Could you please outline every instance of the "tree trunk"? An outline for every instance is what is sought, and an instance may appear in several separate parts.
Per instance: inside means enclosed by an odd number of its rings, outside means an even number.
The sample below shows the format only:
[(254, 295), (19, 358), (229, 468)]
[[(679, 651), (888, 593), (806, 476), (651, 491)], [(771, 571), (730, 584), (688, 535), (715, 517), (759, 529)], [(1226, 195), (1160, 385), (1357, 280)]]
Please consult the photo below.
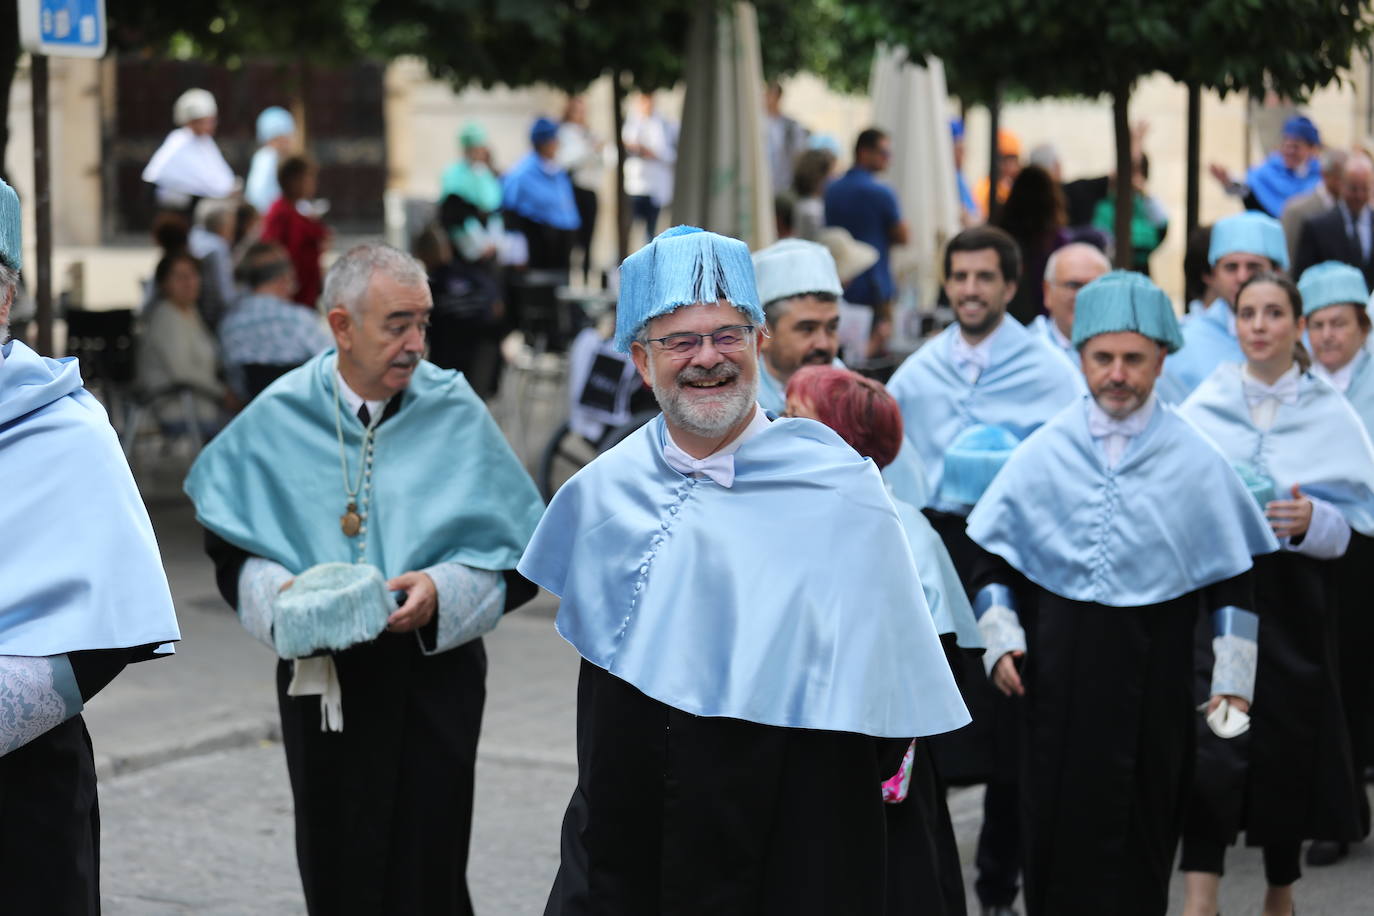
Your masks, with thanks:
[(624, 180), (626, 153), (623, 137), (625, 93), (623, 82), (623, 72), (617, 69), (612, 72), (613, 123), (614, 127), (616, 149), (615, 190), (618, 264), (628, 256), (630, 215)]
[(1200, 84), (1193, 83), (1188, 86), (1187, 144), (1186, 161), (1185, 245), (1199, 225), (1200, 139), (1201, 93)]
[(1114, 229), (1115, 241), (1115, 265), (1122, 269), (1131, 269), (1133, 265), (1133, 250), (1131, 228), (1134, 200), (1133, 169), (1128, 107), (1130, 95), (1130, 83), (1122, 83), (1113, 90), (1113, 114), (1116, 149), (1115, 211)]
[(20, 52), (18, 25), (17, 3), (0, 3), (0, 180), (8, 180), (6, 153), (9, 136), (8, 124), (9, 104), (12, 85), (16, 74)]
[(990, 145), (988, 178), (989, 188), (986, 219), (988, 223), (994, 223), (1000, 214), (999, 186), (1000, 176), (1000, 151), (998, 141), (998, 135), (1000, 131), (1000, 113), (1001, 93), (1000, 88), (994, 87), (988, 104), (989, 116)]

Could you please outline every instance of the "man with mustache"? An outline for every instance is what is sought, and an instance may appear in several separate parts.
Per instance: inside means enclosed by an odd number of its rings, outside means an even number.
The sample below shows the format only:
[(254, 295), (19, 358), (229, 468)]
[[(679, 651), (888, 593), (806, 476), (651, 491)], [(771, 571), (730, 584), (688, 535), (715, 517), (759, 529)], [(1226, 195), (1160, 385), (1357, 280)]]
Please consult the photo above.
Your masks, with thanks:
[(564, 820), (561, 864), (545, 913), (623, 916), (658, 913), (882, 913), (885, 887), (885, 822), (879, 784), (897, 772), (909, 739), (957, 728), (968, 720), (937, 638), (899, 518), (874, 467), (827, 427), (807, 419), (770, 419), (756, 402), (759, 360), (758, 332), (764, 321), (748, 249), (742, 242), (689, 227), (674, 227), (623, 262), (615, 339), (653, 390), (663, 414), (590, 463), (558, 491), (517, 568), (562, 599), (556, 628), (582, 655), (578, 692), (578, 780)]
[(532, 483), (464, 376), (422, 360), (432, 302), (425, 271), (417, 260), (387, 245), (363, 244), (344, 254), (331, 268), (322, 290), (335, 345), (264, 390), (201, 454), (186, 481), (215, 564), (219, 588), (250, 633), (275, 649), (283, 739), (295, 806), (297, 855), (307, 907), (312, 914), (380, 913), (471, 914), (465, 875), (471, 820), (475, 755), (484, 699), (485, 655), (481, 639), (507, 611), (529, 599), (535, 589), (512, 571), (543, 509)]
[[(965, 230), (949, 241), (944, 258), (945, 288), (957, 321), (900, 365), (888, 386), (902, 410), (906, 436), (927, 470), (930, 498), (924, 510), (944, 542), (971, 598), (972, 565), (979, 552), (965, 534), (965, 518), (1012, 447), (1082, 393), (1082, 374), (1045, 340), (1005, 314), (1022, 270), (1018, 245), (1004, 230), (986, 226)], [(977, 658), (965, 653), (961, 660), (961, 687), (974, 719), (973, 727), (933, 742), (941, 777), (951, 784), (988, 783), (977, 857), (979, 877), (975, 886), (985, 914), (1008, 914), (1017, 894), (1020, 865), (1015, 761), (1017, 704), (990, 689)]]
[(1025, 899), (1028, 915), (1073, 913), (1165, 914), (1170, 870), (1178, 840), (1193, 743), (1194, 634), (1200, 610), (1212, 614), (1215, 660), (1207, 696), (1244, 714), (1252, 697), (1257, 649), (1250, 579), (1252, 556), (1278, 548), (1258, 505), (1220, 451), (1152, 393), (1168, 353), (1183, 343), (1169, 299), (1143, 275), (1117, 270), (1090, 283), (1078, 294), (1072, 335), (1092, 395), (1065, 408), (1015, 451), (969, 515), (967, 535), (987, 553), (976, 565), (972, 585), (988, 650), (983, 660), (998, 690), (1023, 699), (1026, 725), (1022, 772)]

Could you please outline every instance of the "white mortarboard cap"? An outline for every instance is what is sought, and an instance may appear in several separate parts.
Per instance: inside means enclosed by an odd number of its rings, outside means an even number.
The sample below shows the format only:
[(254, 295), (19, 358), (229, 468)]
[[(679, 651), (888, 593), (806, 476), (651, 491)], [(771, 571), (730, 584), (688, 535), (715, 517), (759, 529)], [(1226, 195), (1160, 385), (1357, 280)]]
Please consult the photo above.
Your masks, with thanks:
[(824, 245), (799, 239), (785, 239), (752, 254), (759, 300), (763, 305), (779, 300), (810, 293), (824, 293), (839, 297), (842, 290), (834, 258)]
[(173, 116), (174, 123), (178, 126), (183, 126), (194, 120), (217, 115), (217, 106), (214, 96), (206, 90), (197, 88), (186, 90), (174, 103)]

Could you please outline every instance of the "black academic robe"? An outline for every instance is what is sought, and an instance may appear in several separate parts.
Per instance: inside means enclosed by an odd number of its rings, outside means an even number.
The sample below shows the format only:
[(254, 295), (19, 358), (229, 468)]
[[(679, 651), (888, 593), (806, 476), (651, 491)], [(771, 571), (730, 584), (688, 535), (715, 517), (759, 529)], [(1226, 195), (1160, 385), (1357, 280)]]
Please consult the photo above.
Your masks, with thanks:
[(886, 882), (885, 825), (879, 785), (895, 772), (909, 742), (848, 733), (774, 727), (728, 718), (694, 716), (648, 697), (627, 682), (583, 660), (578, 684), (578, 781), (563, 822), (560, 867), (545, 910), (546, 916), (697, 916), (704, 914), (867, 916), (883, 913)]
[[(1356, 780), (1360, 781), (1366, 768), (1374, 765), (1374, 664), (1370, 663), (1369, 654), (1374, 645), (1374, 538), (1352, 532), (1350, 547), (1341, 561), (1340, 610), (1338, 621), (1341, 695), (1345, 710)], [(1367, 794), (1359, 792), (1359, 799), (1362, 836), (1368, 836), (1372, 825)]]
[(1162, 916), (1167, 910), (1171, 867), (1180, 836), (1189, 784), (1196, 714), (1193, 693), (1194, 632), (1197, 621), (1221, 606), (1251, 607), (1249, 573), (1161, 603), (1136, 607), (1116, 607), (1067, 599), (1026, 580), (999, 558), (987, 555), (975, 580), (977, 589), (996, 582), (1014, 590), (1027, 642), (1023, 679), (1021, 784), (1026, 908), (1029, 916), (1113, 913), (1122, 916)]
[[(1253, 575), (1259, 626), (1259, 654), (1250, 732), (1241, 739), (1223, 740), (1201, 730), (1185, 834), (1230, 844), (1243, 829), (1248, 845), (1286, 844), (1307, 839), (1351, 841), (1361, 837), (1359, 797), (1340, 686), (1338, 635), (1338, 561), (1321, 561), (1289, 551), (1256, 557)], [(1199, 669), (1210, 668), (1210, 644), (1198, 639)], [(1201, 695), (1200, 676), (1195, 697)]]
[[(321, 731), (319, 697), (288, 697), (293, 664), (279, 659), (276, 678), (284, 747), (294, 802), (297, 858), (308, 911), (315, 916), (387, 913), (424, 914), (471, 914), (473, 910), (466, 883), (476, 755), (485, 695), (486, 654), (481, 639), (435, 655), (422, 654), (414, 633), (384, 633), (375, 640), (333, 655), (344, 699), (344, 730), (336, 732)], [(247, 554), (207, 531), (206, 540), (222, 595), (237, 609), (237, 579)], [(505, 574), (507, 612), (533, 597), (536, 588), (511, 570)]]
[(885, 913), (889, 916), (966, 916), (966, 899), (956, 840), (946, 798), (946, 786), (939, 776), (928, 740), (918, 739), (915, 744), (908, 793), (903, 801), (884, 805), (887, 828), (887, 893)]
[[(77, 715), (0, 758), (0, 901), (0, 912), (19, 914), (98, 914), (100, 910), (99, 869), (100, 822), (92, 744), (82, 716)], [(83, 701), (89, 701), (129, 663), (151, 658), (154, 645), (131, 649), (95, 650), (67, 654)]]

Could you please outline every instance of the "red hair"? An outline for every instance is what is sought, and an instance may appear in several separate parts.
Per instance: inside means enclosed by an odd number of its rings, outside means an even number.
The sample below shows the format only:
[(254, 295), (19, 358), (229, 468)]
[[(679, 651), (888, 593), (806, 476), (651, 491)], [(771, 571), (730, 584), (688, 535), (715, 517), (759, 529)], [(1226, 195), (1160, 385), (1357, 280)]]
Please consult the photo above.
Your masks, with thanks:
[(811, 405), (819, 420), (837, 433), (861, 455), (871, 458), (880, 469), (894, 461), (902, 443), (903, 421), (896, 401), (882, 384), (849, 370), (831, 366), (806, 366), (793, 375), (786, 388), (786, 396), (806, 399)]

